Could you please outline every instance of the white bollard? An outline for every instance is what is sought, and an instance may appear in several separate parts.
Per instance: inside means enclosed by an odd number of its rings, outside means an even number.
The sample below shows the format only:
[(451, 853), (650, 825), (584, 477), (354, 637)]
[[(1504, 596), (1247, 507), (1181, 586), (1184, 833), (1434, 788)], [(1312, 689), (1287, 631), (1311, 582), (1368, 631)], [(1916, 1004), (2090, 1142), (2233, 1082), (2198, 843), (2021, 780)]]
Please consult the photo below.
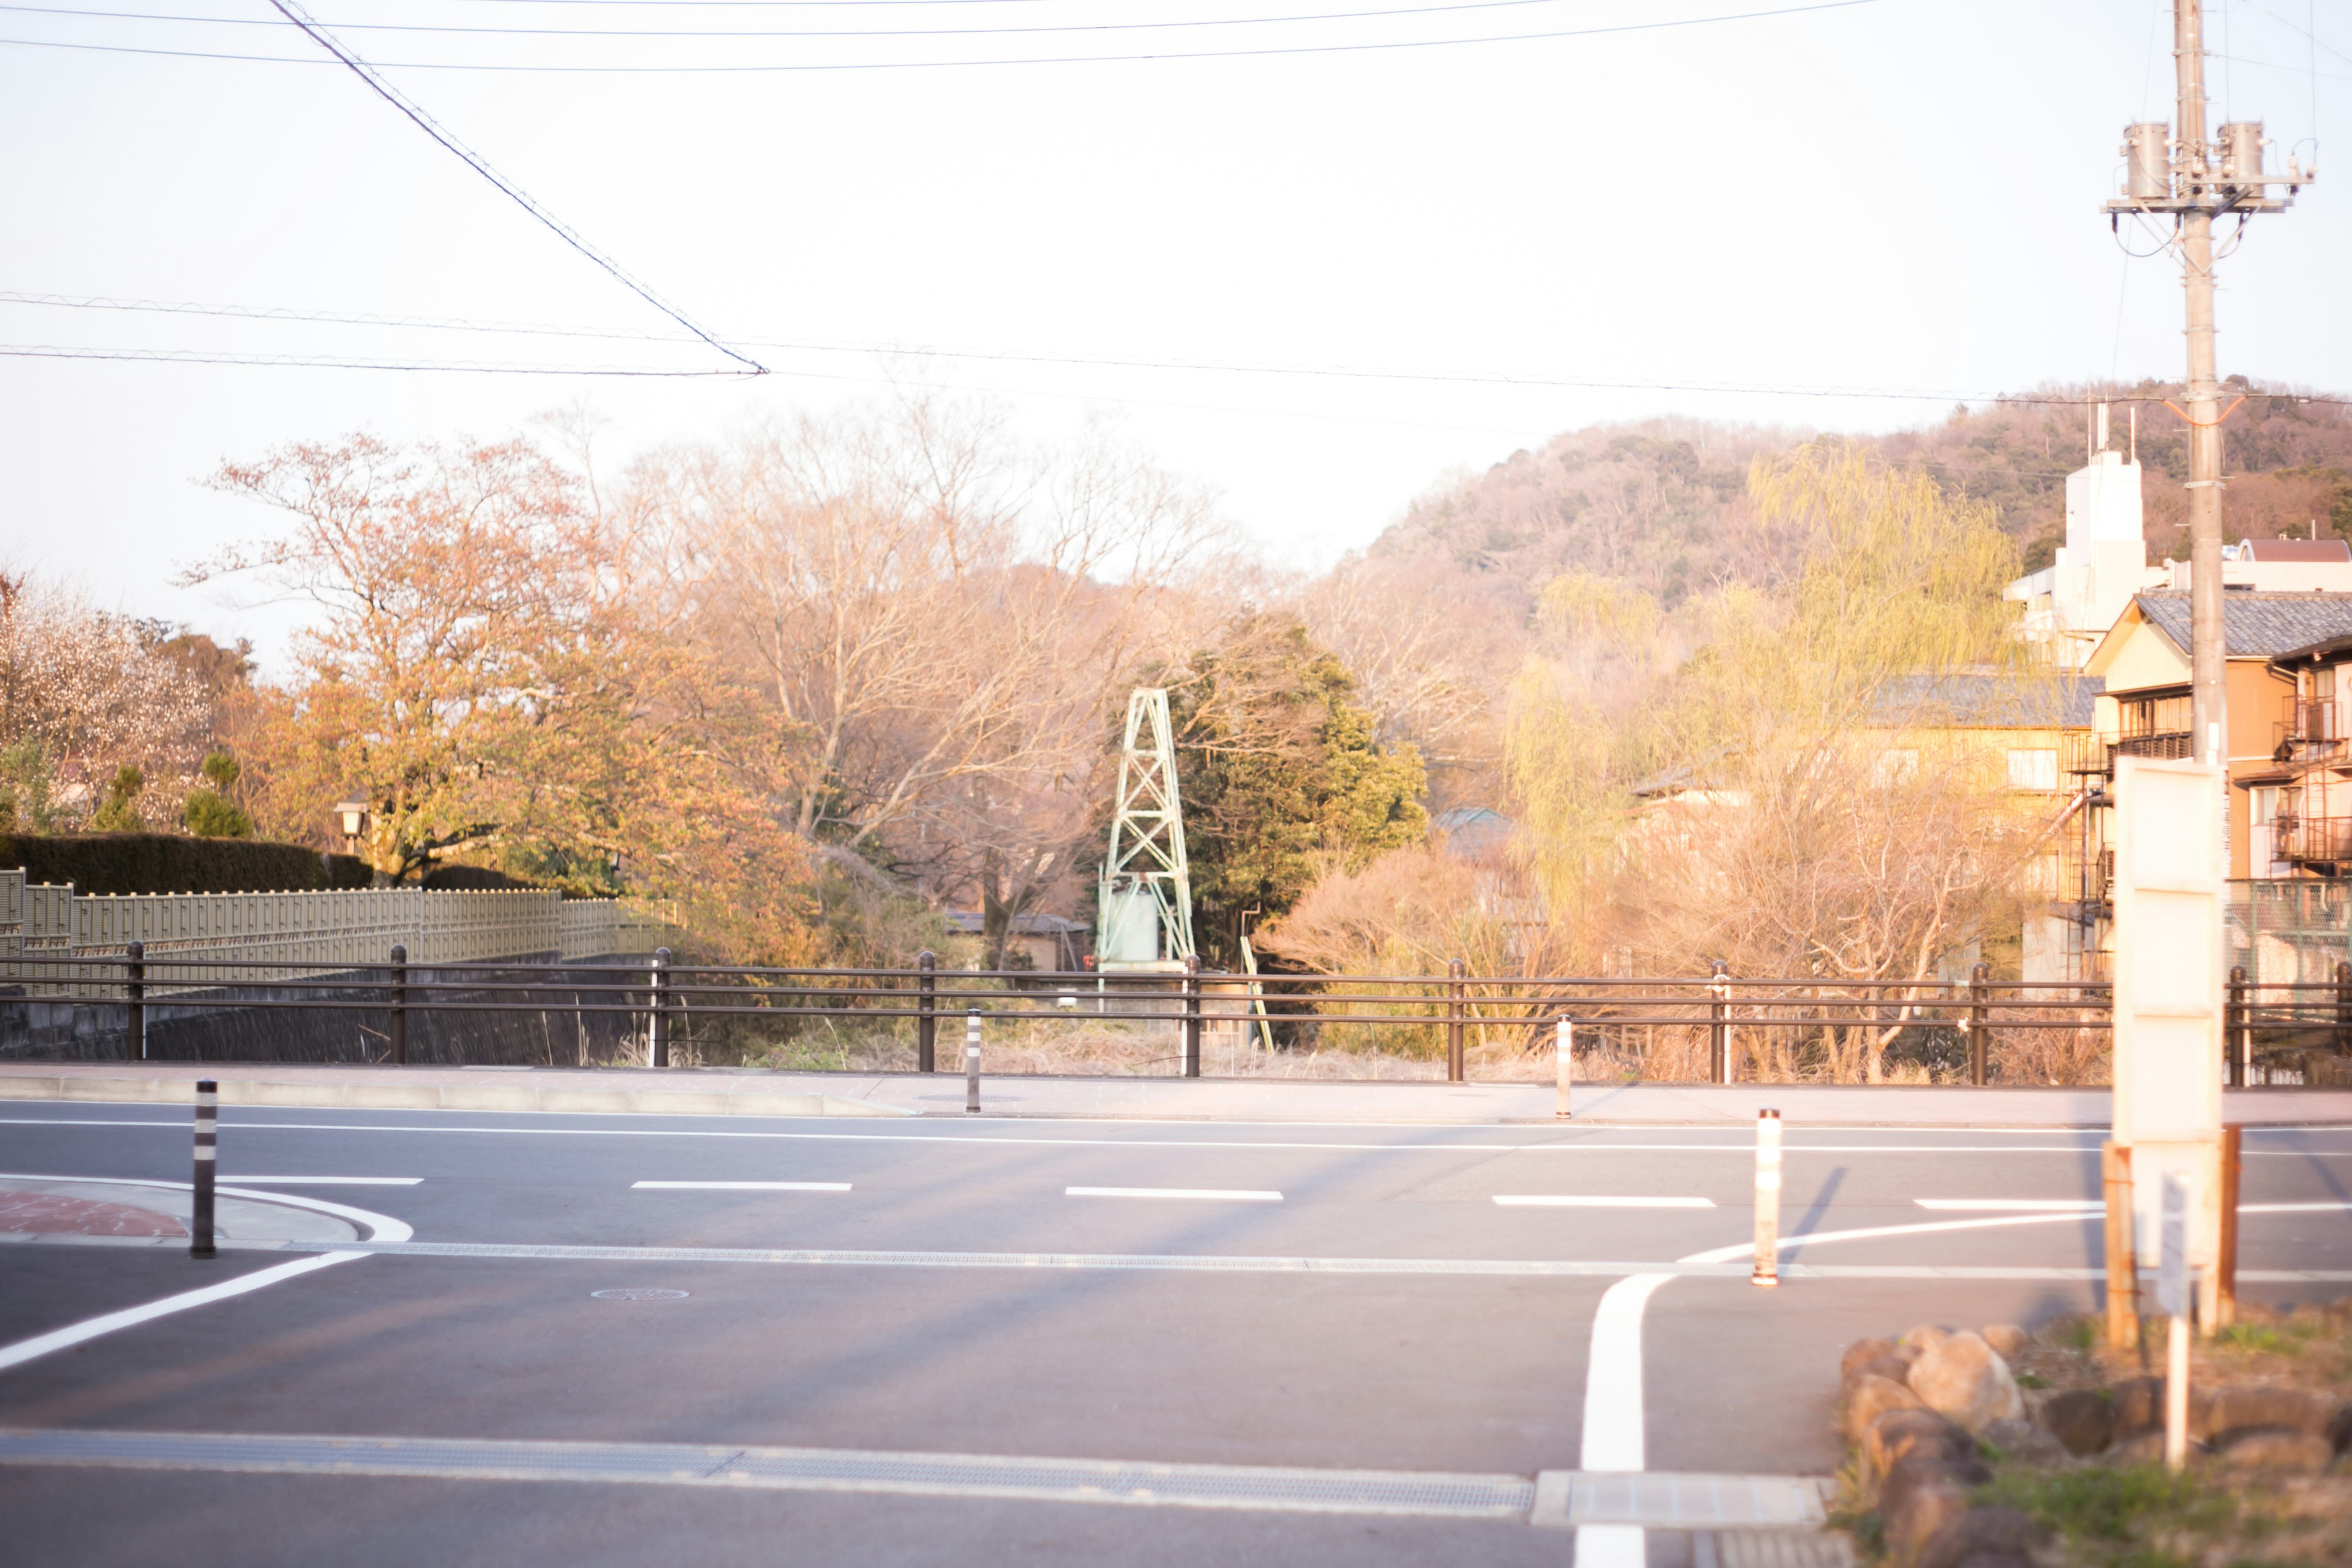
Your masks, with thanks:
[(2189, 1193), (2178, 1174), (2167, 1173), (2160, 1192), (2160, 1245), (2157, 1302), (2168, 1319), (2164, 1420), (2164, 1458), (2168, 1470), (2182, 1470), (2187, 1458), (2189, 1393), (2189, 1320), (2193, 1309), (2191, 1271), (2189, 1266), (2187, 1238)]
[(968, 1011), (965, 1053), (967, 1075), (967, 1113), (976, 1113), (981, 1110), (980, 1079), (982, 1021), (979, 1008), (975, 1006)]
[(1778, 1283), (1777, 1258), (1780, 1235), (1780, 1211), (1782, 1179), (1782, 1123), (1778, 1110), (1759, 1110), (1757, 1129), (1754, 1223), (1755, 1254), (1751, 1285), (1773, 1289)]
[(1571, 1118), (1571, 1087), (1573, 1062), (1573, 1022), (1563, 1017), (1558, 1022), (1556, 1033), (1557, 1073), (1557, 1093), (1556, 1114), (1559, 1118)]

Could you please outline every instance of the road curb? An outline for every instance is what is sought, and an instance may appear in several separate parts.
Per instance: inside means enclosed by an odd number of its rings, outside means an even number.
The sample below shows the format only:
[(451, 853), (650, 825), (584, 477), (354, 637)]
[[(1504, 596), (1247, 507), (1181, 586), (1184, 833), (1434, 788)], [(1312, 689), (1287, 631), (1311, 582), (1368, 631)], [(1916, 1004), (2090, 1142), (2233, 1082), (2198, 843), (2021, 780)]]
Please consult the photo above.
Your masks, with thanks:
[[(916, 1113), (871, 1100), (808, 1092), (713, 1092), (690, 1089), (598, 1089), (504, 1082), (477, 1086), (387, 1082), (311, 1082), (236, 1078), (224, 1071), (219, 1078), (219, 1100), (222, 1105), (306, 1109), (420, 1110), (716, 1116), (905, 1118)], [(192, 1092), (189, 1079), (108, 1076), (25, 1076), (0, 1074), (0, 1100), (187, 1104)]]

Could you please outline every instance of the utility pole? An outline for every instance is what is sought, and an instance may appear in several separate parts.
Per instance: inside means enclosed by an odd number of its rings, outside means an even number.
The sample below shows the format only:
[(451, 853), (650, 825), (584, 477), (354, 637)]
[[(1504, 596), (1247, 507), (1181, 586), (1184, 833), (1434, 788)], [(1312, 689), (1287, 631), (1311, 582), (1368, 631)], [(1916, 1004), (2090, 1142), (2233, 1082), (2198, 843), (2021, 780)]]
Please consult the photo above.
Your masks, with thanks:
[[(2230, 121), (2209, 142), (2200, 0), (2174, 0), (2178, 136), (2160, 121), (2126, 127), (2126, 194), (2105, 205), (2116, 227), (2123, 215), (2173, 216), (2186, 296), (2187, 380), (2179, 413), (2189, 426), (2189, 478), (2187, 482), (2191, 549), (2192, 722), (2196, 757), (2225, 771), (2223, 807), (2227, 825), (2227, 720), (2223, 624), (2221, 423), (2226, 416), (2216, 371), (2212, 229), (2215, 216), (2283, 212), (2316, 171), (2303, 171), (2292, 158), (2284, 175), (2264, 173), (2262, 122)], [(2273, 184), (2287, 187), (2283, 198), (2267, 194)]]

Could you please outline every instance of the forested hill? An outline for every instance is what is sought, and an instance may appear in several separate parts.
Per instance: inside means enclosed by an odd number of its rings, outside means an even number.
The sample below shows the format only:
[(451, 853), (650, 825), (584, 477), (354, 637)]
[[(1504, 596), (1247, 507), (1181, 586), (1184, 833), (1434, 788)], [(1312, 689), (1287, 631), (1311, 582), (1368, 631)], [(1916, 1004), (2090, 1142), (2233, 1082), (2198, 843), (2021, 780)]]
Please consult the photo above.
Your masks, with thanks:
[[(1454, 572), (1532, 588), (1562, 571), (1580, 570), (1637, 582), (1670, 605), (1713, 584), (1769, 573), (1747, 528), (1747, 473), (1753, 456), (1812, 438), (1814, 432), (1737, 426), (1671, 418), (1576, 431), (1425, 494), (1370, 548), (1371, 557), (1444, 563)], [(2044, 564), (2063, 532), (2063, 477), (2085, 460), (2086, 409), (2011, 403), (1953, 413), (1939, 423), (1888, 436), (1850, 437), (1900, 467), (1921, 466), (1952, 489), (1990, 501), (2032, 565)], [(2233, 379), (2230, 396), (2245, 395), (2224, 426), (2230, 537), (2305, 536), (2313, 523), (2352, 539), (2352, 410)], [(2033, 396), (2111, 395), (2113, 445), (2126, 447), (2137, 406), (2138, 455), (2147, 469), (2147, 535), (2155, 558), (2185, 550), (2186, 425), (2163, 402), (2170, 389), (2147, 384), (2129, 388), (2044, 387)]]

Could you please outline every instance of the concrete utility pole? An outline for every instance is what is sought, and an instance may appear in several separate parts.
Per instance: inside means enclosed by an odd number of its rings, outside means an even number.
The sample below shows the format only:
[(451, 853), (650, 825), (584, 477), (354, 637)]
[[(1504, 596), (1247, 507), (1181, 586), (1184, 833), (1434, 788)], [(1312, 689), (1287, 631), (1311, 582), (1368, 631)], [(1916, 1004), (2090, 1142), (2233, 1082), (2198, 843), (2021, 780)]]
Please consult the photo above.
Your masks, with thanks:
[[(2192, 720), (2196, 760), (2226, 769), (2228, 761), (2222, 572), (2221, 423), (2229, 412), (2221, 405), (2214, 342), (2212, 227), (2215, 216), (2283, 212), (2301, 187), (2316, 177), (2291, 160), (2286, 174), (2265, 174), (2261, 121), (2231, 121), (2209, 142), (2200, 0), (2175, 0), (2178, 137), (2163, 122), (2136, 123), (2126, 129), (2126, 192), (2105, 205), (2115, 226), (2122, 215), (2172, 215), (2184, 272), (2188, 372), (2181, 415), (2190, 426), (2189, 495), (2192, 580)], [(2273, 184), (2287, 187), (2284, 198), (2267, 195)]]

